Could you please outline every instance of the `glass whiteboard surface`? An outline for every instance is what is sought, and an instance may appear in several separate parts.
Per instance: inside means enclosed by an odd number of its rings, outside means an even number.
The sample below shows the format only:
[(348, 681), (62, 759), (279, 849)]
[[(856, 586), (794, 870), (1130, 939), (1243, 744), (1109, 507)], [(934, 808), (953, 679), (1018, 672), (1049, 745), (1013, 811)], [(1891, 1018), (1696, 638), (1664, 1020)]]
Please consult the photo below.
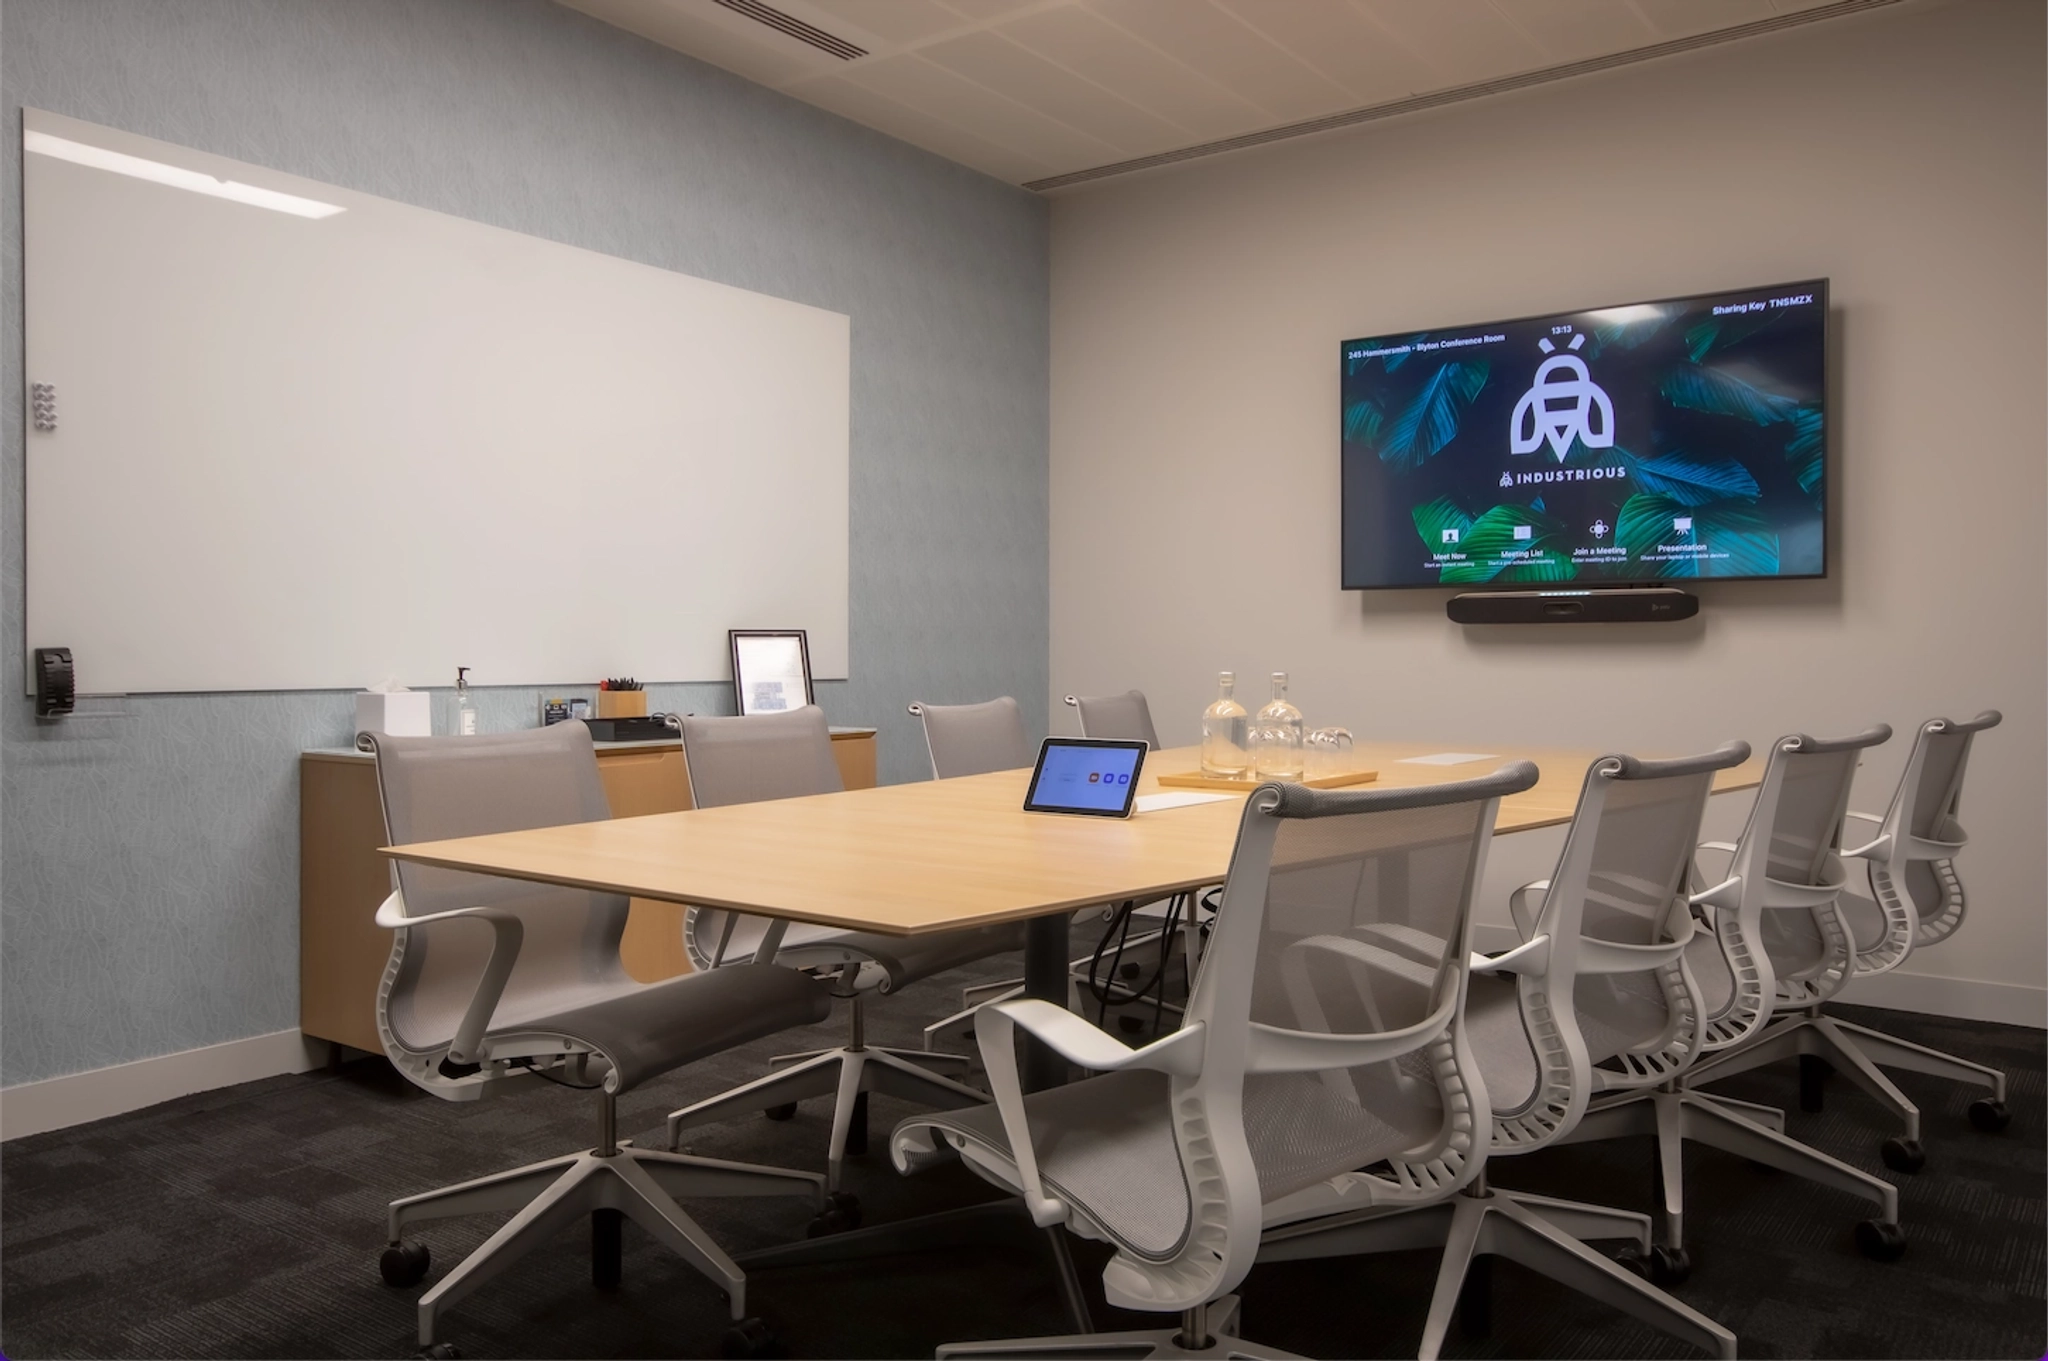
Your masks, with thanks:
[(447, 684), (459, 663), (484, 685), (575, 683), (624, 672), (662, 681), (724, 681), (731, 619), (774, 619), (807, 630), (814, 676), (847, 675), (850, 319), (844, 315), (250, 166), (43, 112), (23, 111), (26, 380), (53, 389), (54, 429), (27, 432), (27, 643), (72, 647), (82, 688), (97, 692), (359, 688), (388, 677), (412, 686)]

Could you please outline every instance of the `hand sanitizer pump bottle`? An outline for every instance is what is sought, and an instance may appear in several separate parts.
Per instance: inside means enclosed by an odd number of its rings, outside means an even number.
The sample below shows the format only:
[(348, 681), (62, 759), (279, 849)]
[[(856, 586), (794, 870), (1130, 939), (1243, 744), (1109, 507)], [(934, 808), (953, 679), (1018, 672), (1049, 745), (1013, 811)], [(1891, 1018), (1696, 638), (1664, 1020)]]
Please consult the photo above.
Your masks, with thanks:
[(1233, 698), (1234, 674), (1226, 671), (1219, 674), (1219, 697), (1204, 713), (1202, 723), (1201, 768), (1203, 775), (1217, 778), (1240, 779), (1246, 776), (1250, 763), (1247, 747), (1247, 710)]
[(1303, 715), (1287, 698), (1288, 679), (1286, 673), (1272, 673), (1272, 700), (1258, 712), (1254, 722), (1254, 755), (1255, 775), (1262, 780), (1300, 781), (1304, 775), (1305, 736)]
[(479, 711), (473, 697), (466, 676), (469, 667), (459, 667), (455, 693), (455, 734), (463, 736), (477, 735), (479, 731)]

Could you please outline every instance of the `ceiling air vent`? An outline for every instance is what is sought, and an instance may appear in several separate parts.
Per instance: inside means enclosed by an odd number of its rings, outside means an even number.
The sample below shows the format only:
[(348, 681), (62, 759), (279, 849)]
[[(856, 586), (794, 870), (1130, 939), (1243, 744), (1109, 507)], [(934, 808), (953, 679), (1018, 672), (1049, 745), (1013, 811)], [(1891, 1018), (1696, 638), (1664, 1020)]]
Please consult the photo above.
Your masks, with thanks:
[(851, 60), (868, 55), (867, 50), (756, 0), (714, 0), (721, 6), (843, 60)]

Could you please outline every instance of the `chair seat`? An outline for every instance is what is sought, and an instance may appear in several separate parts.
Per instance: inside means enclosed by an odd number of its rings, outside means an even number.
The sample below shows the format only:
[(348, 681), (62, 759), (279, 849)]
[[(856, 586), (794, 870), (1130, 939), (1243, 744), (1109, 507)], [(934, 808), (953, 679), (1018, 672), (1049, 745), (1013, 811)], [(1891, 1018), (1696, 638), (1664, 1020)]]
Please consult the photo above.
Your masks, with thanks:
[[(1533, 1042), (1527, 1033), (1514, 978), (1496, 974), (1476, 974), (1469, 980), (1466, 1013), (1468, 1041), (1479, 1064), (1492, 1110), (1503, 1117), (1521, 1114), (1537, 1094), (1540, 1076)], [(1591, 1062), (1595, 1065), (1660, 1037), (1668, 1026), (1669, 1012), (1665, 997), (1654, 976), (1643, 971), (1611, 975), (1581, 975), (1574, 983), (1574, 1013)]]
[(750, 964), (724, 967), (615, 991), (599, 999), (490, 1027), (486, 1042), (560, 1036), (593, 1049), (609, 1062), (615, 1075), (614, 1092), (622, 1092), (680, 1066), (797, 1025), (820, 1023), (831, 1016), (831, 994), (824, 982), (779, 966)]
[[(775, 957), (775, 964), (792, 968), (828, 967), (848, 962), (873, 962), (881, 971), (883, 992), (888, 992), (943, 971), (993, 955), (1024, 948), (1024, 927), (1019, 923), (907, 937), (792, 922)], [(735, 924), (723, 956), (728, 963), (750, 962), (767, 928), (766, 918), (742, 916)], [(714, 932), (702, 947), (708, 953), (717, 944)]]
[[(1189, 1228), (1189, 1196), (1170, 1117), (1168, 1076), (1147, 1070), (1106, 1074), (1029, 1095), (1024, 1103), (1045, 1189), (1084, 1215), (1116, 1244), (1137, 1257), (1160, 1262), (1176, 1255)], [(1400, 1127), (1339, 1093), (1344, 1074), (1247, 1074), (1243, 1102), (1245, 1132), (1264, 1200), (1269, 1202), (1343, 1172), (1365, 1168), (1431, 1136), (1441, 1117), (1417, 1103), (1374, 1103), (1410, 1116)], [(897, 1130), (933, 1129), (983, 1155), (971, 1164), (1020, 1190), (999, 1110), (992, 1105), (910, 1117)]]

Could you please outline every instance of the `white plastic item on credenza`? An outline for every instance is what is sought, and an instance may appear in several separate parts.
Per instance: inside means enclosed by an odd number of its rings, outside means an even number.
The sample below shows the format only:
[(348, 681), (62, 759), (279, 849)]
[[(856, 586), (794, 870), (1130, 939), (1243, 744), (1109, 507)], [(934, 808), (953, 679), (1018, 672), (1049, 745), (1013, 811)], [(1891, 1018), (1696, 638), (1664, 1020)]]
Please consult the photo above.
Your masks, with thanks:
[(394, 736), (432, 736), (431, 697), (430, 692), (380, 688), (357, 693), (356, 698), (355, 732), (368, 732)]

